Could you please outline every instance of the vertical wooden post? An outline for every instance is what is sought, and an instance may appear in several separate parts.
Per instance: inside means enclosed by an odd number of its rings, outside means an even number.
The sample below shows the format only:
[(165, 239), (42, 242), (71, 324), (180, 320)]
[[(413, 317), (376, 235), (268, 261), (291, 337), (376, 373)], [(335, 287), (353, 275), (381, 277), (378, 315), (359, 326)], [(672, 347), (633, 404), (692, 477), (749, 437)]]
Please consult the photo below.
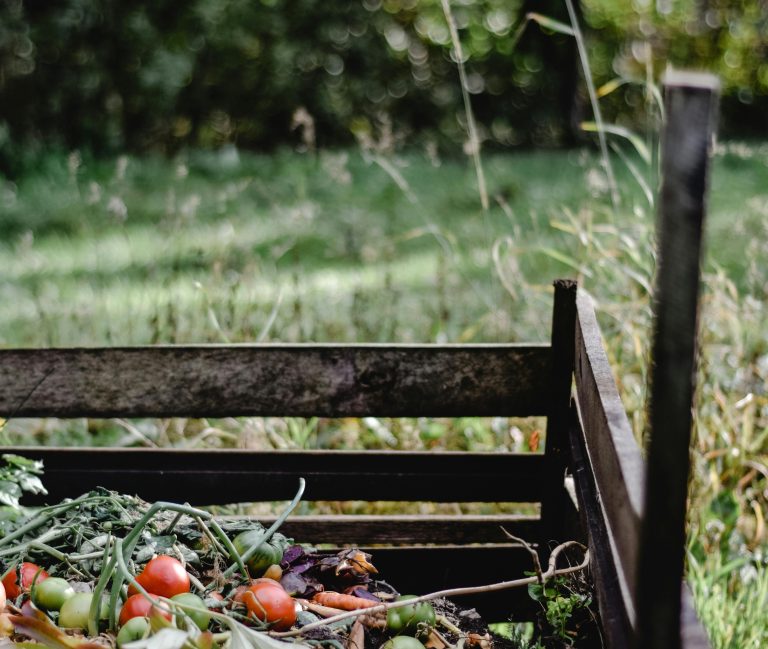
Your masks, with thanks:
[(550, 384), (551, 401), (548, 414), (546, 438), (547, 475), (542, 498), (542, 528), (540, 552), (545, 559), (549, 555), (546, 545), (551, 541), (562, 542), (568, 509), (566, 500), (568, 496), (564, 486), (564, 474), (567, 463), (568, 433), (575, 350), (576, 293), (577, 285), (574, 280), (561, 279), (554, 282), (554, 297), (551, 339), (551, 350), (552, 360)]
[(657, 220), (658, 251), (649, 414), (650, 431), (644, 516), (641, 531), (636, 590), (637, 604), (636, 647), (646, 649), (678, 649), (681, 645), (681, 588), (684, 566), (686, 504), (689, 470), (689, 452), (696, 365), (695, 360), (701, 248), (710, 152), (714, 135), (719, 84), (715, 77), (704, 74), (676, 72), (665, 77), (665, 102), (667, 115), (662, 144), (662, 183)]

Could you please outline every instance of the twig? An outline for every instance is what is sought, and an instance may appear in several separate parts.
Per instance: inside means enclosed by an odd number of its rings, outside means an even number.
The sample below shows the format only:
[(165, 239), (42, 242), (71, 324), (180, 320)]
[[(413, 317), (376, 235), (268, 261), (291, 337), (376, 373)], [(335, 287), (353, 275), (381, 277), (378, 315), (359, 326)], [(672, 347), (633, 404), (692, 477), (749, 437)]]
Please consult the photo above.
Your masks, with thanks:
[[(300, 629), (282, 632), (269, 632), (272, 637), (283, 638), (299, 636), (308, 631), (364, 614), (370, 614), (411, 605), (440, 598), (455, 597), (472, 594), (498, 591), (525, 586), (539, 582), (539, 576), (500, 582), (482, 586), (464, 587), (447, 589), (408, 599), (385, 603), (372, 607), (350, 611), (309, 624)], [(588, 549), (577, 541), (568, 541), (557, 546), (552, 552), (549, 559), (547, 570), (540, 575), (545, 582), (556, 576), (577, 572), (586, 568), (590, 561)], [(584, 551), (584, 560), (579, 564), (560, 569), (556, 568), (557, 559), (562, 552), (571, 547), (578, 547)]]
[(509, 539), (519, 543), (528, 551), (532, 558), (534, 565), (535, 573), (541, 585), (544, 581), (541, 565), (538, 554), (536, 551), (527, 541), (512, 534), (502, 527), (502, 530)]

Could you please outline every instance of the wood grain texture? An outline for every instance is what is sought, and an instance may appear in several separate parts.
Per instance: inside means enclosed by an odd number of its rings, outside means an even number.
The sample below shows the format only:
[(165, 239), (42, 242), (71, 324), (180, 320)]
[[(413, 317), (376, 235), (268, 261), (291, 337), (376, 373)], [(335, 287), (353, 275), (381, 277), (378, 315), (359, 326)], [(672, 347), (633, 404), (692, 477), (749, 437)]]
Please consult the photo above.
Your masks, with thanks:
[(550, 351), (548, 346), (488, 345), (379, 346), (375, 345), (216, 345), (85, 349), (34, 349), (0, 350), (0, 416), (116, 417), (173, 416), (204, 417), (252, 415), (275, 416), (422, 416), (545, 415), (547, 411), (547, 386)]
[(136, 495), (151, 501), (160, 499), (204, 505), (292, 499), (301, 476), (307, 481), (304, 500), (364, 500), (462, 502), (540, 501), (545, 456), (532, 454), (380, 451), (273, 451), (75, 448), (9, 447), (5, 451), (44, 461), (47, 496), (24, 503), (55, 502), (65, 497), (73, 497), (98, 486)]
[[(505, 543), (509, 541), (501, 528), (520, 538), (529, 539), (536, 538), (540, 521), (538, 516), (530, 516), (497, 514), (493, 515), (321, 515), (292, 516), (281, 525), (281, 532), (299, 542), (337, 544), (342, 541), (346, 544), (424, 544), (455, 545), (481, 543)], [(259, 516), (257, 520), (266, 525), (271, 524), (275, 518)]]
[(617, 390), (603, 346), (591, 298), (583, 290), (577, 295), (577, 315), (575, 381), (579, 417), (585, 434), (590, 463), (593, 468), (600, 503), (615, 545), (612, 548), (615, 563), (620, 567), (619, 576), (624, 582), (623, 588), (634, 598), (640, 527), (643, 506), (644, 468), (640, 450), (635, 440)]
[(606, 649), (628, 649), (632, 648), (633, 634), (634, 604), (614, 551), (616, 543), (601, 506), (594, 469), (587, 451), (586, 440), (575, 412), (570, 415), (569, 440), (572, 459), (572, 468), (582, 526), (586, 530), (591, 556), (591, 570), (594, 581)]
[(655, 293), (649, 421), (650, 441), (647, 466), (646, 519), (642, 528), (637, 587), (638, 619), (638, 645), (646, 649), (676, 649), (682, 645), (680, 584), (684, 569), (685, 525), (688, 488), (690, 443), (696, 364), (696, 346), (700, 269), (709, 163), (716, 122), (719, 84), (715, 77), (672, 74), (665, 79), (666, 119), (662, 142), (662, 181), (657, 221), (658, 259)]

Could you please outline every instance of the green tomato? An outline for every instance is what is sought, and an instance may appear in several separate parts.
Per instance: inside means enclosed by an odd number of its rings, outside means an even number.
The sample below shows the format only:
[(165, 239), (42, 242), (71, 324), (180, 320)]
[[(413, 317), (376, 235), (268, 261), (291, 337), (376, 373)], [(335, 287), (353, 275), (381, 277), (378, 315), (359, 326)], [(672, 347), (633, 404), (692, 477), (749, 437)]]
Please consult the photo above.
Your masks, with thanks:
[[(435, 625), (436, 616), (432, 605), (427, 602), (421, 602), (416, 604), (387, 610), (387, 627), (391, 630), (397, 633), (408, 632), (414, 633), (417, 637), (427, 635), (429, 629)], [(397, 601), (401, 601), (415, 598), (417, 596), (411, 595), (404, 595), (397, 598)], [(395, 649), (405, 649), (399, 647)]]
[(32, 600), (39, 608), (49, 611), (59, 610), (65, 602), (75, 594), (73, 588), (65, 579), (57, 577), (49, 577), (49, 578), (37, 583), (33, 589), (32, 594)]
[(409, 636), (399, 635), (392, 638), (382, 645), (381, 649), (425, 649), (423, 644), (416, 638)]
[(150, 627), (150, 623), (148, 617), (136, 617), (130, 619), (121, 627), (116, 639), (118, 647), (120, 648), (127, 643), (142, 639), (148, 635)]
[(181, 593), (172, 597), (171, 600), (185, 606), (193, 607), (200, 610), (191, 611), (185, 608), (181, 610), (189, 617), (200, 630), (204, 631), (207, 629), (211, 619), (211, 615), (207, 612), (207, 608), (204, 601), (198, 596), (192, 593)]
[[(61, 607), (59, 615), (59, 626), (65, 628), (78, 628), (86, 631), (88, 624), (88, 620), (93, 593), (76, 593), (65, 601)], [(99, 619), (102, 620), (108, 618), (108, 605), (105, 599), (102, 599), (99, 614)]]
[[(269, 541), (261, 545), (257, 551), (246, 562), (252, 577), (260, 577), (270, 565), (279, 564), (283, 556), (283, 547), (276, 542), (274, 538)], [(257, 543), (263, 534), (262, 530), (252, 529), (254, 530), (247, 530), (237, 535), (233, 540), (233, 544), (239, 555), (244, 555), (251, 547)]]

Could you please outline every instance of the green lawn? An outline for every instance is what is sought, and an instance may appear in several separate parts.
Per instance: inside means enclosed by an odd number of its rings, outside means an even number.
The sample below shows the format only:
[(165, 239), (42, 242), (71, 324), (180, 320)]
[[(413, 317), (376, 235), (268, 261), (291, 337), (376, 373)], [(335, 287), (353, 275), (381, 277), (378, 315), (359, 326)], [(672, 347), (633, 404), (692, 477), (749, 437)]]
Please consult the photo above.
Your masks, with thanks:
[[(16, 184), (0, 184), (0, 269), (0, 346), (137, 344), (165, 342), (316, 341), (547, 341), (553, 278), (574, 275), (596, 297), (611, 362), (637, 435), (642, 436), (650, 288), (653, 266), (653, 209), (630, 172), (616, 160), (623, 201), (617, 212), (611, 211), (597, 160), (591, 153), (546, 151), (486, 156), (484, 162), (491, 198), (491, 210), (482, 212), (471, 165), (463, 158), (436, 159), (418, 151), (388, 157), (349, 150), (300, 156), (287, 151), (271, 155), (192, 153), (172, 163), (158, 159), (94, 161), (51, 156)], [(765, 524), (768, 472), (768, 346), (765, 336), (768, 240), (768, 144), (721, 145), (715, 160), (710, 201), (691, 524), (692, 575), (698, 602), (718, 648), (768, 645), (768, 618), (756, 604), (768, 589)], [(133, 443), (432, 447), (461, 448), (525, 448), (539, 422), (517, 422), (519, 439), (495, 421), (320, 422), (296, 420), (231, 422), (73, 422), (63, 432), (58, 422), (11, 421), (3, 431), (6, 443), (31, 438), (45, 444), (71, 435), (78, 443)]]

